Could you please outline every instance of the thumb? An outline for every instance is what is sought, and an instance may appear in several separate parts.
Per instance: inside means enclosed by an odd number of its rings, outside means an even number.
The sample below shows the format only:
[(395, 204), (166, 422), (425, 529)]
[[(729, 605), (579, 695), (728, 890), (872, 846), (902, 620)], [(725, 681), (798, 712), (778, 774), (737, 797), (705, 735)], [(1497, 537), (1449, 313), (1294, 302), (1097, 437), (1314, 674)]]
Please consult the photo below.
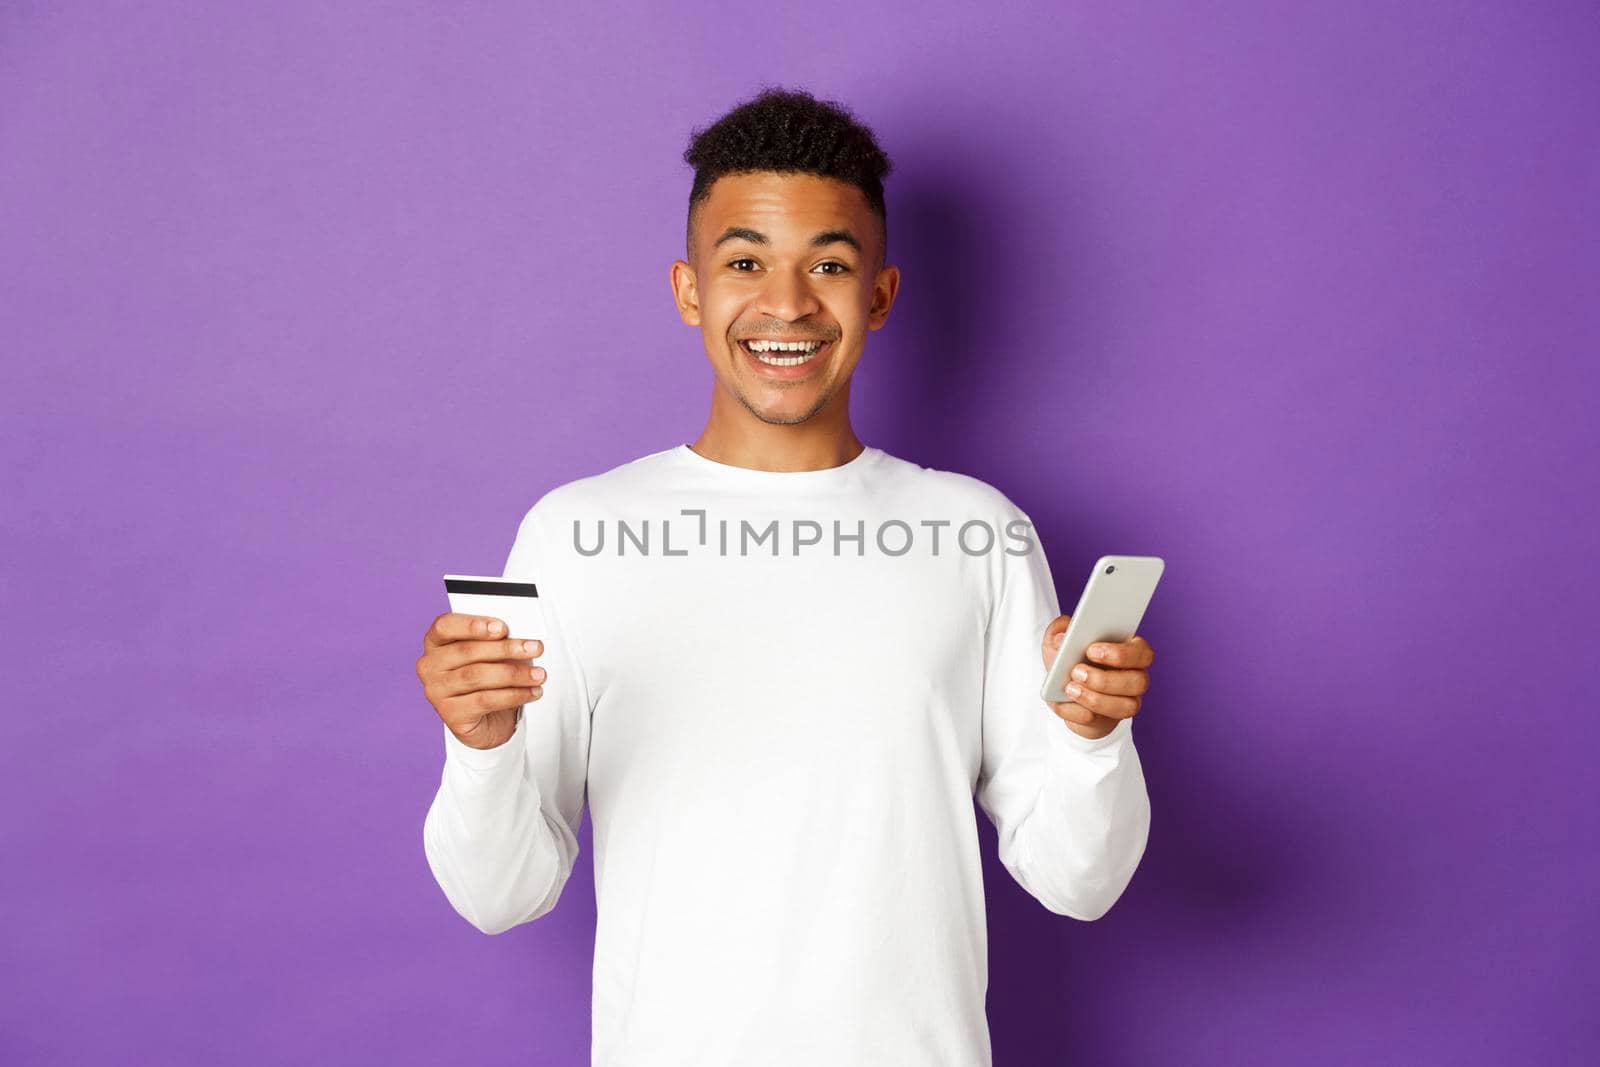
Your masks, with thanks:
[(1044, 633), (1042, 644), (1042, 651), (1044, 662), (1047, 667), (1052, 664), (1070, 622), (1070, 615), (1060, 615), (1048, 624)]

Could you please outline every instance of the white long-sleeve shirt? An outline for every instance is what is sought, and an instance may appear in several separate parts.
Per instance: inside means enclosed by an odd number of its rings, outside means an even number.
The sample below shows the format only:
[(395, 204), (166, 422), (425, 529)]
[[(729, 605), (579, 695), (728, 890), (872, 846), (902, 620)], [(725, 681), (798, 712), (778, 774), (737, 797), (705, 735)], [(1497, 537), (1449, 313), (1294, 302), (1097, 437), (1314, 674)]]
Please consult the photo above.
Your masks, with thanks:
[(1103, 916), (1127, 886), (1147, 844), (1150, 805), (1129, 719), (1096, 741), (1077, 736), (1040, 698), (1042, 632), (1059, 611), (1048, 564), (1028, 517), (995, 488), (966, 475), (924, 468), (871, 447), (838, 468), (774, 473), (720, 464), (680, 445), (550, 490), (524, 515), (503, 574), (536, 582), (546, 618), (544, 697), (525, 706), (512, 739), (492, 750), (471, 749), (445, 730), (443, 779), (423, 826), (427, 861), (453, 908), (484, 933), (498, 933), (551, 911), (578, 857), (577, 832), (586, 801), (592, 822), (597, 924), (593, 973), (592, 1067), (853, 1067), (990, 1065), (984, 896), (973, 796), (996, 827), (1002, 864), (1049, 911), (1087, 921)]

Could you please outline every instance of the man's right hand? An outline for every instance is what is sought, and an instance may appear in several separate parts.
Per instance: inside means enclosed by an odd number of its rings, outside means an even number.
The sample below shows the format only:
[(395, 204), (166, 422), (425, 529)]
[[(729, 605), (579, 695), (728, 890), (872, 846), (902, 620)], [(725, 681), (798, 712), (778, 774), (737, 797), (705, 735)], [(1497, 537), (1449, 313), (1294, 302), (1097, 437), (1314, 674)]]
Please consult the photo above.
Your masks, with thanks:
[(505, 639), (506, 627), (502, 619), (450, 612), (437, 616), (424, 636), (424, 652), (417, 662), (416, 671), (430, 704), (450, 731), (466, 745), (480, 749), (494, 748), (506, 742), (514, 734), (519, 708), (542, 697), (546, 671), (541, 667), (531, 665), (531, 659), (543, 655), (543, 642)]

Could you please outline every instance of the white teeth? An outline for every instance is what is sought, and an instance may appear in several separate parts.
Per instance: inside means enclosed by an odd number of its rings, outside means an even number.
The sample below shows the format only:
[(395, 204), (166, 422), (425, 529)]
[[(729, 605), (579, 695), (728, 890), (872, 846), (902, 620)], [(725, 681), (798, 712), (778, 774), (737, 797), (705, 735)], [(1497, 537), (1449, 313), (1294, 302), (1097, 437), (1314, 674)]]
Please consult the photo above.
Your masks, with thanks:
[[(782, 367), (795, 366), (805, 363), (814, 358), (817, 351), (823, 346), (823, 342), (792, 342), (744, 341), (744, 346), (760, 361), (768, 365)], [(791, 356), (767, 355), (768, 352), (793, 352), (798, 354)]]
[(757, 354), (757, 359), (766, 364), (774, 366), (794, 366), (802, 364), (814, 358), (814, 354), (806, 354), (790, 357), (783, 357)]
[(745, 342), (752, 352), (781, 351), (811, 353), (821, 346), (821, 342), (781, 342), (757, 340)]

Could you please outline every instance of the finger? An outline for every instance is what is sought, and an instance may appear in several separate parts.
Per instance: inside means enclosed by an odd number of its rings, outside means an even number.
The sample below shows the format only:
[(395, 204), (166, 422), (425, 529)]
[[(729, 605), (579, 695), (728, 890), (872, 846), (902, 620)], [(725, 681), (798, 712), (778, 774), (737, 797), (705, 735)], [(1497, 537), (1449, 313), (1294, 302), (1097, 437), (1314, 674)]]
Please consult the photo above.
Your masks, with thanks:
[(1060, 717), (1085, 725), (1091, 724), (1095, 717), (1095, 713), (1086, 707), (1074, 701), (1066, 702), (1049, 702), (1049, 707)]
[(1046, 667), (1052, 665), (1059, 649), (1070, 621), (1070, 616), (1062, 615), (1051, 621), (1044, 632), (1042, 642), (1042, 654)]
[(424, 642), (426, 648), (476, 638), (495, 638), (507, 634), (506, 625), (503, 620), (490, 616), (481, 616), (455, 612), (448, 612), (437, 616), (426, 632)]
[(1153, 648), (1141, 638), (1136, 636), (1124, 642), (1097, 642), (1089, 646), (1085, 653), (1086, 660), (1113, 667), (1129, 669), (1142, 669), (1149, 666), (1153, 659)]
[(1087, 735), (1079, 734), (1090, 738), (1103, 737), (1110, 733), (1119, 724), (1119, 720), (1114, 719), (1099, 715), (1093, 715), (1091, 723), (1075, 725), (1087, 725), (1098, 732)]
[(509, 710), (540, 699), (543, 694), (543, 687), (531, 686), (477, 691), (441, 702), (441, 717), (446, 724), (453, 727), (470, 728), (486, 715), (499, 711)]
[(455, 697), (474, 692), (490, 691), (506, 688), (540, 686), (547, 680), (547, 670), (540, 666), (532, 665), (527, 661), (475, 661), (456, 669), (443, 672), (433, 680), (438, 692), (446, 698)]
[[(1064, 691), (1073, 696), (1073, 702), (1096, 714), (1118, 719), (1132, 717), (1139, 710), (1141, 698), (1107, 694), (1083, 688), (1080, 683), (1070, 683)], [(1079, 692), (1073, 693), (1074, 686), (1078, 688)]]
[(456, 670), (469, 663), (506, 660), (526, 660), (539, 657), (543, 652), (542, 642), (535, 640), (508, 639), (497, 641), (460, 641), (439, 649), (433, 654), (444, 670)]
[(1149, 679), (1147, 672), (1140, 670), (1115, 670), (1096, 667), (1080, 662), (1069, 673), (1069, 678), (1079, 683), (1085, 688), (1112, 695), (1139, 696), (1148, 691)]

